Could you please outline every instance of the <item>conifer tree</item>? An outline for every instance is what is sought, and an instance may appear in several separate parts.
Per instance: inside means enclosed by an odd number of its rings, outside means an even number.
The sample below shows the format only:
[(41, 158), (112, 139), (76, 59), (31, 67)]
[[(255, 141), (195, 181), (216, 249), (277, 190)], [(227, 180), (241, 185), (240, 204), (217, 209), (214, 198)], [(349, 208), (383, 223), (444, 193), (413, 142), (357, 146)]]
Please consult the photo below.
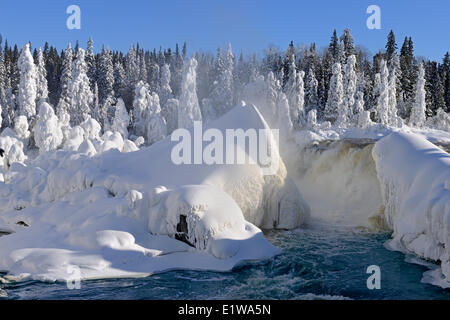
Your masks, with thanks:
[(79, 47), (75, 61), (73, 63), (73, 78), (69, 85), (70, 109), (70, 119), (72, 126), (79, 125), (87, 119), (90, 115), (93, 102), (93, 95), (90, 88), (90, 82), (87, 76), (87, 66), (85, 60), (85, 51)]
[(46, 70), (44, 58), (41, 48), (39, 48), (39, 50), (37, 60), (38, 60), (37, 67), (37, 93), (36, 102), (40, 104), (40, 101), (46, 101), (48, 98), (48, 91), (47, 72)]
[(69, 86), (72, 81), (72, 67), (73, 53), (70, 42), (68, 46), (64, 52), (64, 58), (62, 64), (62, 71), (60, 79), (60, 94), (58, 103), (56, 109), (56, 113), (59, 118), (61, 114), (64, 113), (70, 114), (69, 109), (71, 106), (71, 99), (69, 90)]
[(415, 92), (414, 103), (412, 107), (409, 122), (409, 126), (421, 127), (425, 124), (426, 116), (425, 117), (426, 105), (425, 98), (426, 94), (425, 89), (425, 73), (423, 64), (421, 63), (419, 66), (419, 72)]
[(20, 115), (26, 116), (29, 121), (36, 115), (36, 107), (37, 85), (36, 86), (37, 78), (37, 72), (32, 55), (31, 55), (29, 42), (27, 43), (22, 50), (18, 62), (19, 67), (20, 71), (20, 82), (18, 94), (18, 103)]
[(342, 80), (341, 64), (337, 61), (332, 68), (332, 76), (330, 81), (330, 85), (328, 94), (328, 98), (325, 109), (324, 114), (324, 119), (329, 121), (334, 122), (338, 119), (338, 113), (342, 108), (344, 96), (343, 79)]
[(318, 90), (318, 82), (312, 69), (309, 69), (308, 75), (306, 79), (305, 101), (305, 112), (309, 112), (309, 110), (316, 109), (318, 109), (319, 105)]
[(191, 58), (190, 60), (186, 61), (184, 69), (184, 75), (183, 77), (181, 94), (178, 111), (178, 128), (188, 128), (192, 127), (194, 121), (201, 121), (202, 117), (198, 101), (196, 90), (196, 74), (197, 62), (195, 58)]

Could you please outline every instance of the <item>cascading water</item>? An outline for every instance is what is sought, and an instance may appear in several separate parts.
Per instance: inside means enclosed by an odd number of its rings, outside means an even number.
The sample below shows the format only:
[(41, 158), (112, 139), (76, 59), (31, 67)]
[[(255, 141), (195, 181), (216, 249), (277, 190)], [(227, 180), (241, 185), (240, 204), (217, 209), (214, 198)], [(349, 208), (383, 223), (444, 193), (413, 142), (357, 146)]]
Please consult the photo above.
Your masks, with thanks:
[(339, 141), (327, 141), (306, 146), (301, 149), (292, 148), (284, 150), (284, 157), (289, 173), (296, 183), (304, 198), (311, 208), (311, 220), (330, 223), (335, 225), (361, 227), (380, 230), (386, 228), (383, 215), (384, 208), (382, 199), (380, 186), (372, 154), (374, 142), (369, 140), (343, 140)]

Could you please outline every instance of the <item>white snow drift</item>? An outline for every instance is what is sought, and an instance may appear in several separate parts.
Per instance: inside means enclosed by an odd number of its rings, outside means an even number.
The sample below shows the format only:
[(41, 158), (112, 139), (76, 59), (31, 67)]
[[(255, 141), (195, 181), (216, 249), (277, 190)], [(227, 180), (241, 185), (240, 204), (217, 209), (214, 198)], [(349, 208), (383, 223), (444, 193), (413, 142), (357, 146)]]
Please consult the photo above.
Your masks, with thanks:
[(383, 201), (385, 205), (385, 215), (387, 223), (394, 230), (393, 239), (389, 244), (394, 249), (412, 252), (423, 258), (440, 263), (440, 268), (431, 272), (426, 276), (429, 282), (445, 287), (450, 287), (450, 155), (418, 135), (402, 133), (394, 133), (378, 141), (374, 148), (373, 153), (381, 186)]
[[(177, 268), (228, 270), (242, 260), (268, 258), (279, 251), (267, 241), (258, 227), (296, 228), (304, 222), (309, 210), (295, 185), (288, 177), (282, 160), (276, 175), (264, 176), (259, 165), (175, 165), (169, 160), (174, 143), (168, 138), (138, 152), (122, 153), (116, 148), (108, 149), (103, 142), (103, 153), (95, 155), (97, 135), (93, 124), (85, 123), (73, 128), (71, 142), (74, 148), (43, 153), (26, 165), (14, 164), (5, 175), (5, 183), (0, 184), (0, 229), (14, 233), (0, 238), (0, 270), (7, 270), (11, 276), (29, 276), (39, 279), (54, 280), (71, 278), (68, 267), (76, 266), (80, 269), (82, 278), (137, 276)], [(209, 126), (220, 130), (242, 128), (267, 129), (267, 125), (254, 106), (239, 106)], [(105, 133), (104, 141), (117, 139), (116, 135)]]

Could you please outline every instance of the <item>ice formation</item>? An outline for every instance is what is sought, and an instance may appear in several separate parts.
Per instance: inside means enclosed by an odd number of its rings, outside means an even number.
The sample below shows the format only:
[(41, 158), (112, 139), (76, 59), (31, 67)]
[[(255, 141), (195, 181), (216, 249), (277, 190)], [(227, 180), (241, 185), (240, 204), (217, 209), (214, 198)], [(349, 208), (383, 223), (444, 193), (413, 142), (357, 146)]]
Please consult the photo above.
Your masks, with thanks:
[[(168, 138), (140, 151), (124, 153), (116, 146), (122, 144), (122, 148), (137, 148), (132, 141), (124, 140), (119, 133), (105, 132), (101, 146), (96, 142), (97, 134), (94, 124), (87, 122), (73, 128), (65, 149), (43, 153), (27, 164), (12, 166), (7, 173), (8, 183), (0, 185), (0, 229), (13, 233), (0, 238), (0, 270), (7, 270), (11, 276), (30, 276), (35, 279), (54, 280), (70, 279), (73, 268), (79, 268), (82, 279), (146, 275), (174, 268), (229, 270), (240, 261), (269, 258), (279, 251), (265, 239), (259, 227), (270, 228), (295, 228), (302, 224), (310, 211), (295, 185), (288, 177), (282, 160), (276, 175), (265, 176), (257, 164), (230, 165), (174, 165), (170, 159), (171, 151), (175, 143)], [(253, 105), (236, 107), (220, 119), (210, 123), (209, 127), (221, 130), (241, 128), (245, 130), (267, 128), (267, 124)], [(115, 147), (109, 148), (108, 142)], [(96, 151), (103, 152), (94, 156)]]

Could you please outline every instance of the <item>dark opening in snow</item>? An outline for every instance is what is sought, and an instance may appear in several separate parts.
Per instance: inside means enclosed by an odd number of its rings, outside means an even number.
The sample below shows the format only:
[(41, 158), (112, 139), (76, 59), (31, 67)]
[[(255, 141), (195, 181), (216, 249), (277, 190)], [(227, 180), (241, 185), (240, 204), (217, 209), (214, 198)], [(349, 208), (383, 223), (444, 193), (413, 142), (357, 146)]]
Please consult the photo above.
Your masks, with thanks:
[(178, 224), (177, 225), (177, 232), (175, 236), (175, 239), (184, 242), (193, 247), (196, 247), (191, 243), (189, 242), (188, 237), (188, 227), (186, 217), (185, 215), (180, 215), (180, 220)]

